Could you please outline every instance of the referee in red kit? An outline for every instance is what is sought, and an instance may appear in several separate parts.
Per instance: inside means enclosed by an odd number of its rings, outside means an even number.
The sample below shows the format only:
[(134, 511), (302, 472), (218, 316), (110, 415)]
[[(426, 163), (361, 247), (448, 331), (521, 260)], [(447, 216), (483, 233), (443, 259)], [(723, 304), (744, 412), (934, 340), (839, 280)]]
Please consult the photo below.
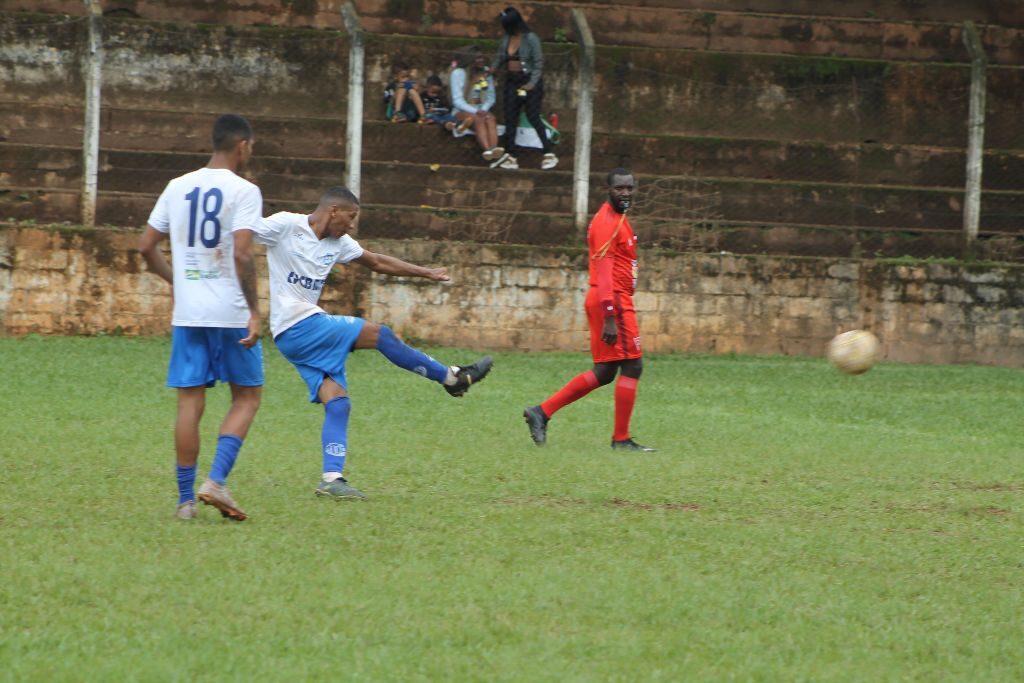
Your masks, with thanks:
[(636, 238), (627, 216), (635, 189), (634, 175), (628, 170), (616, 167), (607, 176), (608, 197), (592, 220), (588, 228), (589, 268), (589, 289), (585, 302), (590, 331), (590, 340), (593, 368), (573, 378), (565, 386), (539, 405), (525, 408), (523, 415), (529, 427), (531, 437), (538, 446), (545, 445), (548, 422), (557, 411), (601, 386), (611, 383), (618, 373), (619, 377), (615, 389), (615, 422), (611, 448), (652, 453), (655, 449), (640, 445), (631, 438), (630, 421), (642, 372), (641, 340), (632, 299), (637, 280)]

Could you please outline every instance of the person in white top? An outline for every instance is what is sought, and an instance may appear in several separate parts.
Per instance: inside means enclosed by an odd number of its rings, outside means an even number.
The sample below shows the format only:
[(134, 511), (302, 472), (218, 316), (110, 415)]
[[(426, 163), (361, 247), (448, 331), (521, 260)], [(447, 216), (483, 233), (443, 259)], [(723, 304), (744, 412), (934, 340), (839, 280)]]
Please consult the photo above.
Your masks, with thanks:
[[(256, 226), (262, 215), (262, 198), (259, 187), (237, 175), (251, 158), (254, 139), (250, 124), (242, 117), (228, 113), (217, 118), (212, 133), (214, 151), (207, 166), (170, 181), (156, 203), (138, 247), (150, 270), (171, 284), (173, 295), (172, 344), (167, 385), (179, 391), (175, 436), (179, 498), (176, 516), (181, 519), (196, 518), (194, 485), (200, 445), (199, 426), (205, 405), (205, 391), (219, 380), (231, 384), (232, 404), (221, 425), (216, 452), (208, 477), (199, 490), (198, 499), (218, 509), (225, 517), (242, 522), (248, 515), (238, 507), (225, 483), (259, 407), (264, 379), (255, 268), (251, 253), (238, 254), (234, 241), (235, 230)], [(171, 240), (171, 264), (159, 248), (165, 238)]]
[(253, 241), (267, 246), (271, 300), (271, 331), (277, 348), (296, 368), (308, 386), (310, 402), (324, 404), (325, 414), (321, 437), (324, 472), (315, 494), (338, 499), (357, 499), (366, 497), (348, 484), (342, 475), (348, 448), (347, 432), (350, 409), (345, 369), (348, 353), (360, 349), (376, 349), (395, 365), (442, 384), (449, 394), (458, 398), (488, 374), (494, 361), (487, 355), (471, 365), (446, 367), (426, 354), (403, 343), (389, 327), (351, 316), (327, 314), (318, 304), (325, 281), (335, 265), (353, 262), (384, 275), (418, 277), (440, 282), (449, 281), (448, 269), (423, 267), (364, 249), (348, 234), (356, 226), (360, 210), (358, 199), (346, 187), (328, 187), (312, 215), (280, 212), (262, 220), (257, 226), (236, 233), (236, 248), (249, 250)]
[(469, 127), (473, 128), (478, 143), (483, 150), (482, 157), (488, 161), (493, 161), (503, 157), (505, 148), (498, 146), (498, 139), (496, 118), (491, 111), (496, 102), (496, 96), (494, 79), (486, 67), (484, 57), (479, 47), (472, 45), (461, 49), (456, 53), (450, 77), (451, 99), (456, 117), (460, 120), (459, 131)]

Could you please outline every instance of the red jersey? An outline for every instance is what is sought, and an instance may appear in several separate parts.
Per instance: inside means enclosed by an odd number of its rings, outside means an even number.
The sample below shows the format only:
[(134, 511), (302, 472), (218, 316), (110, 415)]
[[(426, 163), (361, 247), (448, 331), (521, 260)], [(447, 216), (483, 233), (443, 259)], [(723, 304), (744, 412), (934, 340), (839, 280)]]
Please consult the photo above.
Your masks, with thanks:
[(636, 256), (636, 239), (626, 214), (618, 214), (606, 200), (591, 222), (588, 229), (589, 267), (590, 286), (597, 288), (598, 299), (602, 304), (611, 305), (615, 298), (613, 294), (632, 296), (636, 287), (638, 272), (638, 264)]

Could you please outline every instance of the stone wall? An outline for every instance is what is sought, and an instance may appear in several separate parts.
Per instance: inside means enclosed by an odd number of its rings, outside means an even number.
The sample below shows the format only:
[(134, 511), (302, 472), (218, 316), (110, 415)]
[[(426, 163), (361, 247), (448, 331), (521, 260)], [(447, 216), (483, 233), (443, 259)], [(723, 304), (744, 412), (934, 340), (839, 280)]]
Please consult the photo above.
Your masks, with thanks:
[[(516, 2), (543, 40), (574, 39), (569, 13), (575, 6), (585, 10), (595, 39), (599, 44), (805, 55), (823, 55), (874, 59), (928, 61), (963, 61), (967, 59), (959, 28), (966, 19), (978, 23), (980, 39), (993, 63), (1018, 65), (1024, 52), (1020, 31), (1024, 26), (1024, 6), (1013, 0), (947, 0), (927, 4), (902, 0), (756, 0), (749, 2), (734, 0), (558, 0)], [(100, 5), (107, 16), (135, 17), (153, 21), (177, 21), (232, 25), (261, 25), (342, 29), (341, 0), (101, 0)], [(354, 3), (366, 30), (372, 33), (397, 33), (432, 37), (493, 38), (499, 29), (495, 18), (508, 0), (358, 0)], [(82, 0), (0, 0), (2, 11), (42, 12), (80, 16), (86, 11)]]
[[(865, 327), (880, 336), (884, 358), (900, 361), (948, 363), (970, 362), (1011, 366), (1024, 365), (1024, 266), (966, 266), (949, 263), (665, 253), (646, 251), (641, 254), (641, 273), (636, 301), (645, 348), (652, 352), (726, 352), (821, 355), (829, 338), (846, 328)], [(353, 312), (379, 322), (387, 322), (405, 336), (432, 343), (496, 350), (587, 350), (587, 337), (582, 305), (586, 287), (586, 256), (583, 250), (376, 239), (363, 241), (366, 247), (416, 262), (449, 266), (454, 279), (448, 284), (373, 276), (356, 266), (332, 277), (325, 294), (325, 307), (332, 312)], [(9, 226), (0, 230), (0, 333), (9, 335), (121, 333), (135, 335), (166, 334), (170, 309), (169, 287), (146, 270), (136, 250), (137, 231), (51, 229)], [(265, 275), (260, 286), (266, 296)]]

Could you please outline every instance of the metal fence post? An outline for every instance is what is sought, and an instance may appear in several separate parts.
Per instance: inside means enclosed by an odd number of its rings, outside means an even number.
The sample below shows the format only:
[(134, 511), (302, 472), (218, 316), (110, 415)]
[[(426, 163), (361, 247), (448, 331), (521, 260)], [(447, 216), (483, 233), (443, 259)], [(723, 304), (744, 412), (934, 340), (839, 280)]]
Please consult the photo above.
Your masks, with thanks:
[(578, 78), (578, 98), (575, 139), (573, 185), (574, 207), (574, 226), (578, 234), (586, 230), (588, 222), (588, 209), (591, 142), (593, 123), (593, 89), (595, 62), (595, 47), (593, 38), (586, 16), (582, 10), (577, 8), (572, 10), (571, 19), (582, 49), (582, 56)]
[(970, 94), (965, 195), (963, 220), (964, 232), (964, 251), (966, 257), (973, 257), (979, 228), (983, 161), (983, 146), (985, 115), (986, 83), (986, 69), (987, 59), (973, 21), (965, 21), (963, 27), (963, 40), (971, 59), (971, 79)]
[(83, 130), (83, 165), (81, 199), (81, 223), (90, 227), (95, 225), (98, 186), (97, 178), (98, 170), (102, 73), (103, 54), (102, 37), (102, 10), (99, 0), (84, 0), (87, 9), (88, 33), (88, 47), (84, 67), (85, 93), (85, 116)]
[(341, 12), (344, 24), (350, 38), (348, 94), (348, 105), (346, 131), (346, 185), (356, 196), (360, 197), (363, 106), (365, 67), (365, 53), (364, 34), (358, 14), (352, 2), (348, 0), (341, 5)]

